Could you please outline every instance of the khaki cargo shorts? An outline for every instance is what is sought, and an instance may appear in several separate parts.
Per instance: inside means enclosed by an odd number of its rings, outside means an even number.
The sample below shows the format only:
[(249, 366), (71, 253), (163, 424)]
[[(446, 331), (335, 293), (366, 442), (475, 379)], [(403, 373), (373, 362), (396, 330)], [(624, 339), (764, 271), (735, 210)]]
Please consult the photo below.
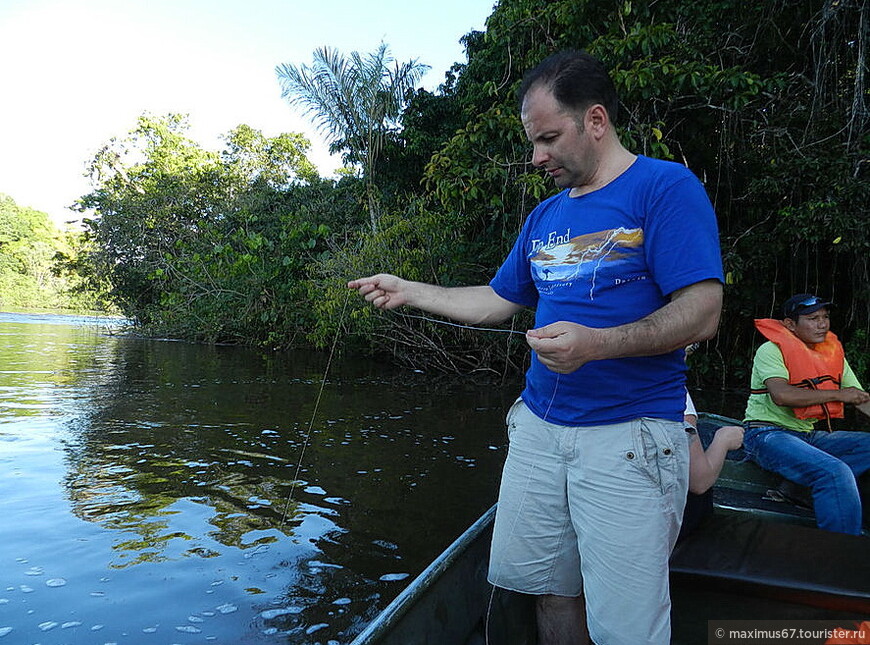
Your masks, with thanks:
[(589, 427), (564, 427), (541, 420), (518, 399), (508, 414), (509, 450), (502, 477), (491, 554), (489, 581), (499, 587), (530, 594), (549, 594), (575, 597), (585, 593), (590, 636), (598, 643), (634, 645), (670, 643), (670, 605), (667, 563), (679, 532), (688, 486), (688, 443), (682, 423), (645, 418), (612, 425)]

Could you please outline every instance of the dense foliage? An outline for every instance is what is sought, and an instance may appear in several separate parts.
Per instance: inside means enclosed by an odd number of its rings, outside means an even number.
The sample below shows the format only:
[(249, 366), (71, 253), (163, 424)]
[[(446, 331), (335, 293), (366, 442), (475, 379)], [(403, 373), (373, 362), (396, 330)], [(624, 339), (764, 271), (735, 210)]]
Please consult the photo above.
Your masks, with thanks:
[(60, 259), (73, 257), (80, 244), (80, 236), (71, 232), (62, 232), (52, 223), (46, 213), (19, 205), (9, 196), (0, 194), (0, 308), (34, 308), (76, 310), (80, 311), (102, 309), (97, 289), (81, 289), (82, 281), (77, 275), (66, 274), (61, 267)]
[[(181, 117), (143, 117), (129, 141), (110, 143), (93, 161), (94, 191), (80, 202), (89, 219), (90, 275), (108, 280), (122, 310), (153, 331), (193, 338), (283, 346), (312, 341), (324, 347), (339, 337), (345, 346), (388, 355), (409, 365), (463, 372), (483, 370), (518, 372), (527, 350), (514, 335), (468, 331), (397, 313), (383, 314), (362, 306), (342, 285), (350, 278), (383, 270), (448, 286), (487, 282), (514, 240), (524, 217), (553, 187), (531, 164), (514, 97), (522, 72), (548, 54), (567, 47), (589, 50), (611, 69), (621, 98), (620, 135), (632, 151), (685, 163), (703, 180), (718, 212), (728, 284), (721, 333), (692, 357), (695, 377), (707, 383), (742, 386), (755, 343), (750, 318), (771, 315), (789, 294), (805, 290), (836, 299), (835, 324), (865, 379), (870, 311), (870, 235), (866, 226), (870, 145), (866, 54), (870, 40), (870, 6), (858, 0), (780, 0), (761, 2), (680, 0), (593, 2), (586, 0), (500, 0), (483, 31), (464, 36), (468, 60), (449, 69), (439, 92), (406, 92), (400, 126), (387, 132), (374, 158), (347, 158), (362, 170), (336, 181), (317, 178), (305, 158), (306, 143), (295, 134), (269, 139), (243, 125), (229, 135), (224, 153), (207, 152), (186, 138)], [(378, 226), (371, 217), (371, 186), (365, 178), (378, 177)]]
[[(180, 116), (154, 117), (145, 115), (127, 139), (108, 143), (96, 156), (89, 167), (97, 188), (80, 200), (80, 208), (97, 216), (85, 219), (87, 239), (94, 247), (88, 259), (93, 275), (109, 278), (112, 296), (125, 313), (151, 333), (167, 334), (212, 342), (249, 342), (286, 345), (311, 323), (302, 279), (307, 266), (325, 252), (332, 225), (356, 227), (358, 220), (334, 221), (321, 209), (328, 204), (342, 201), (343, 190), (329, 183), (328, 194), (305, 155), (309, 143), (300, 135), (285, 134), (271, 139), (244, 125), (228, 133), (222, 153), (208, 151), (186, 136), (187, 120)], [(298, 190), (304, 181), (307, 191)]]

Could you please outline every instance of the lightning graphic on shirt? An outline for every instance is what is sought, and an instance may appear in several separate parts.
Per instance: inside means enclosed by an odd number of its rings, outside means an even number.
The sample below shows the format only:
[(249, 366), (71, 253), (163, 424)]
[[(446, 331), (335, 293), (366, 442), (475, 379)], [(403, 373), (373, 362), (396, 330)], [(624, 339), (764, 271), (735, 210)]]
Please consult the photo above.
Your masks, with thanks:
[(617, 228), (573, 237), (565, 243), (539, 248), (530, 260), (535, 277), (542, 282), (549, 283), (588, 279), (590, 283), (590, 299), (594, 299), (594, 292), (599, 273), (604, 268), (615, 268), (626, 258), (642, 249), (644, 237), (642, 229)]

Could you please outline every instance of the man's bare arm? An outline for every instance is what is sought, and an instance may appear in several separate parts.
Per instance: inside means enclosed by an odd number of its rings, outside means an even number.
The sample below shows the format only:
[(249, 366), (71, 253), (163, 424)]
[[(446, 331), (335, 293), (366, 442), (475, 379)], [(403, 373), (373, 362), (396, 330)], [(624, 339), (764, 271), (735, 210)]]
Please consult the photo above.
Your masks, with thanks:
[(379, 274), (372, 276), (350, 281), (347, 287), (357, 290), (365, 299), (376, 307), (388, 310), (403, 306), (408, 306), (470, 324), (489, 324), (501, 322), (520, 311), (522, 306), (502, 298), (489, 286), (453, 287), (449, 288), (425, 283), (408, 281), (389, 274)]
[(561, 373), (571, 373), (589, 361), (634, 356), (643, 356), (663, 354), (713, 336), (717, 331), (722, 302), (722, 284), (716, 280), (707, 280), (689, 286), (674, 293), (669, 303), (641, 320), (621, 326), (598, 329), (563, 321), (527, 332), (527, 340), (541, 362), (552, 370)]
[(816, 390), (797, 387), (789, 384), (787, 380), (779, 377), (772, 377), (765, 380), (764, 383), (774, 403), (779, 406), (797, 408), (837, 401), (855, 405), (860, 409), (870, 401), (870, 394), (855, 387), (850, 387), (834, 390)]

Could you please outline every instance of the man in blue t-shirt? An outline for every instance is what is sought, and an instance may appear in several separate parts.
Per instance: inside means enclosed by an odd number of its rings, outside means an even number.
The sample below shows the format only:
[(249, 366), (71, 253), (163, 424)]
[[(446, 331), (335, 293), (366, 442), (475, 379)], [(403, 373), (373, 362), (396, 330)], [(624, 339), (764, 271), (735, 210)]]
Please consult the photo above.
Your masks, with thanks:
[(527, 73), (519, 93), (522, 122), (533, 149), (533, 164), (543, 168), (563, 191), (540, 204), (527, 219), (513, 249), (488, 286), (445, 288), (380, 274), (348, 283), (375, 306), (386, 310), (407, 305), (469, 324), (502, 322), (526, 306), (536, 309), (536, 326), (525, 335), (534, 354), (522, 394), (508, 414), (509, 453), (503, 470), (488, 579), (497, 586), (536, 595), (540, 643), (596, 642), (611, 645), (666, 644), (670, 639), (668, 559), (679, 530), (688, 480), (688, 446), (682, 421), (685, 401), (684, 347), (716, 333), (722, 298), (722, 271), (714, 211), (700, 182), (685, 167), (632, 154), (620, 144), (614, 125), (618, 101), (611, 79), (599, 61), (580, 51), (555, 54)]

